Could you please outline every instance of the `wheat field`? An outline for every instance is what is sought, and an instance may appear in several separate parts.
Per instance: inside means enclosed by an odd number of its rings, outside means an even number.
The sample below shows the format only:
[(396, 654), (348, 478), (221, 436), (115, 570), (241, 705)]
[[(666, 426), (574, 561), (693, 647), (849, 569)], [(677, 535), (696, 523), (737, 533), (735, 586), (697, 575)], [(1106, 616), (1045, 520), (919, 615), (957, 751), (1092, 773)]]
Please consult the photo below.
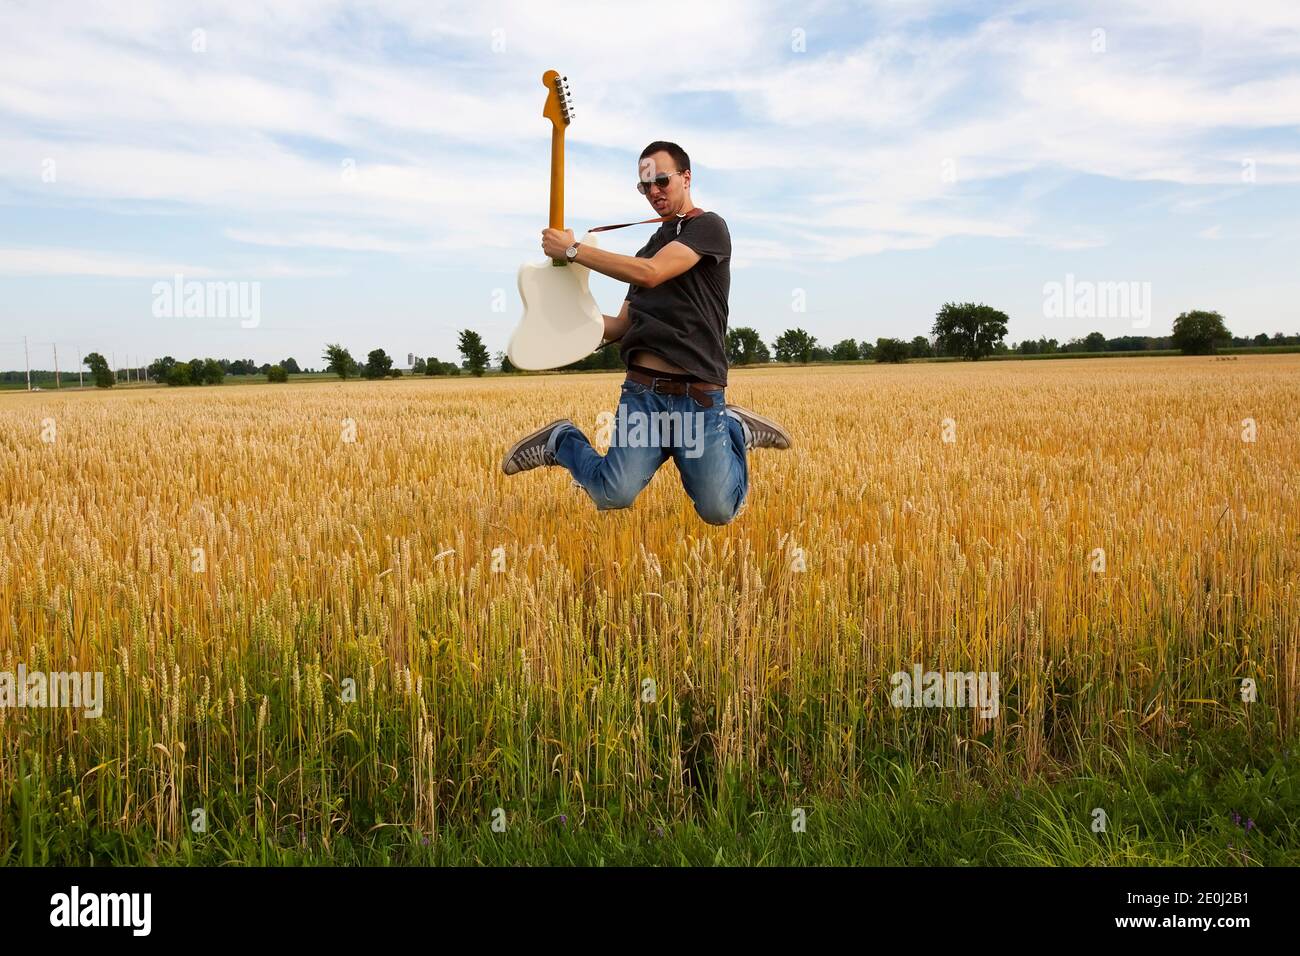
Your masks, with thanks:
[[(1261, 742), (1294, 740), (1300, 672), (1300, 355), (737, 369), (726, 397), (786, 424), (796, 448), (752, 453), (749, 501), (728, 527), (701, 523), (667, 464), (629, 511), (598, 513), (561, 468), (504, 477), (500, 457), (517, 436), (565, 415), (590, 434), (618, 397), (618, 375), (465, 378), (0, 395), (0, 670), (103, 671), (105, 706), (99, 719), (68, 709), (0, 708), (0, 801), (45, 813), (49, 839), (75, 846), (116, 833), (189, 840), (198, 808), (214, 832), (299, 833), (321, 843), (391, 827), (426, 840), (462, 820), (482, 820), (496, 808), (687, 816), (742, 794), (787, 802), (851, 792), (872, 756), (887, 751), (939, 772), (1004, 782), (1069, 766), (1090, 750), (1140, 740), (1162, 748), (1235, 726)], [(1002, 707), (994, 720), (963, 709), (901, 710), (890, 705), (890, 674), (916, 666), (1000, 674)], [(0, 813), (0, 848), (22, 843), (25, 814)]]

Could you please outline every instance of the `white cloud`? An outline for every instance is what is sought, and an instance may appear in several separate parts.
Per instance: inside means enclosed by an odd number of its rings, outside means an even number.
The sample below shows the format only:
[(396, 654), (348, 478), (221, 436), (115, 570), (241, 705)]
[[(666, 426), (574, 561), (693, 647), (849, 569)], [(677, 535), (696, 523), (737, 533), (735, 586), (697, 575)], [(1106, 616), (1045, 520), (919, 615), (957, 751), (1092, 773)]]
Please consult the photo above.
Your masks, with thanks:
[[(192, 211), (235, 250), (214, 253), (208, 268), (238, 268), (240, 246), (281, 249), (285, 258), (377, 253), (497, 267), (533, 254), (546, 206), (548, 129), (541, 117), (541, 71), (554, 64), (569, 70), (579, 116), (568, 132), (568, 218), (576, 227), (633, 219), (648, 207), (631, 189), (632, 158), (650, 138), (676, 138), (696, 157), (696, 201), (727, 216), (737, 240), (736, 263), (835, 263), (888, 250), (926, 249), (956, 236), (1069, 249), (1093, 249), (1109, 240), (1103, 228), (1066, 229), (1042, 214), (1043, 203), (1086, 175), (1133, 182), (1241, 186), (1242, 157), (1254, 159), (1260, 187), (1300, 183), (1300, 152), (1278, 146), (1277, 131), (1300, 126), (1300, 13), (1290, 0), (1231, 5), (1195, 0), (1170, 8), (1107, 0), (1064, 8), (1023, 2), (991, 16), (967, 4), (960, 29), (941, 31), (928, 17), (947, 6), (927, 3), (818, 4), (795, 13), (771, 4), (668, 2), (634, 10), (596, 1), (555, 8), (519, 2), (477, 7), (410, 1), (356, 5), (306, 1), (214, 7), (192, 2), (0, 9), (0, 184), (15, 205), (132, 212)], [(23, 268), (132, 269), (136, 259), (45, 248), (22, 260)], [(1191, 214), (1211, 197), (1181, 191), (1174, 211)], [(633, 229), (610, 237), (608, 247), (631, 251), (644, 237)], [(807, 27), (808, 52), (791, 52), (790, 31)], [(692, 27), (685, 43), (660, 25), (684, 22)], [(57, 160), (58, 180), (42, 182), (42, 162)], [(1089, 46), (1096, 27), (1107, 30), (1104, 54)], [(192, 30), (205, 29), (206, 51), (191, 49)], [(280, 267), (329, 271), (314, 261)]]
[(44, 247), (40, 248), (0, 248), (0, 275), (15, 276), (77, 276), (156, 279), (179, 273), (196, 277), (208, 277), (216, 274), (213, 270), (200, 266), (147, 258), (140, 258), (102, 251)]

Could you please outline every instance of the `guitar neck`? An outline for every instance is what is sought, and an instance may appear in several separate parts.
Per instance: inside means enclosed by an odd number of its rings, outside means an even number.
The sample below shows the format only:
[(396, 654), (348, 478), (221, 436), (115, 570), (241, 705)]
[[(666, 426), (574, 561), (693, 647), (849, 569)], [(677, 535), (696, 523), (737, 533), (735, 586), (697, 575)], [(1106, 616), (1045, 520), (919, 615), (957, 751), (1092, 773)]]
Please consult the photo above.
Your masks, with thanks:
[(564, 125), (555, 124), (552, 131), (550, 189), (549, 227), (558, 230), (564, 229)]

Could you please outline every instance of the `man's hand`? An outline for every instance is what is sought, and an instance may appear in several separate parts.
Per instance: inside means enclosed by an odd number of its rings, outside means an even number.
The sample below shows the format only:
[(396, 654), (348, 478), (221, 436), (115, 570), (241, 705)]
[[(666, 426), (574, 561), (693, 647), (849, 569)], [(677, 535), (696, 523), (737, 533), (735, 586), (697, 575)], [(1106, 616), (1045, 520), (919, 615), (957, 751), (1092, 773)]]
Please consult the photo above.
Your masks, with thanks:
[(548, 228), (542, 231), (542, 248), (546, 256), (554, 260), (566, 260), (566, 250), (575, 243), (573, 230), (559, 230)]

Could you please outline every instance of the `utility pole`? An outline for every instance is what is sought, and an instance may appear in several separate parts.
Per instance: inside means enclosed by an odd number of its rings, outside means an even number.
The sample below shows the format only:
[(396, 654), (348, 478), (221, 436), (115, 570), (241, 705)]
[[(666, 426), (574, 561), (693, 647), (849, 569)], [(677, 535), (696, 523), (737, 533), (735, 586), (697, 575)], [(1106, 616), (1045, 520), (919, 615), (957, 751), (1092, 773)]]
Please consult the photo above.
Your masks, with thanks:
[(57, 343), (53, 343), (54, 366), (56, 378), (56, 389), (61, 388), (61, 383), (58, 363), (57, 350)]
[(24, 346), (26, 369), (27, 390), (31, 392), (30, 360), (28, 348), (28, 341), (26, 336), (24, 336)]

